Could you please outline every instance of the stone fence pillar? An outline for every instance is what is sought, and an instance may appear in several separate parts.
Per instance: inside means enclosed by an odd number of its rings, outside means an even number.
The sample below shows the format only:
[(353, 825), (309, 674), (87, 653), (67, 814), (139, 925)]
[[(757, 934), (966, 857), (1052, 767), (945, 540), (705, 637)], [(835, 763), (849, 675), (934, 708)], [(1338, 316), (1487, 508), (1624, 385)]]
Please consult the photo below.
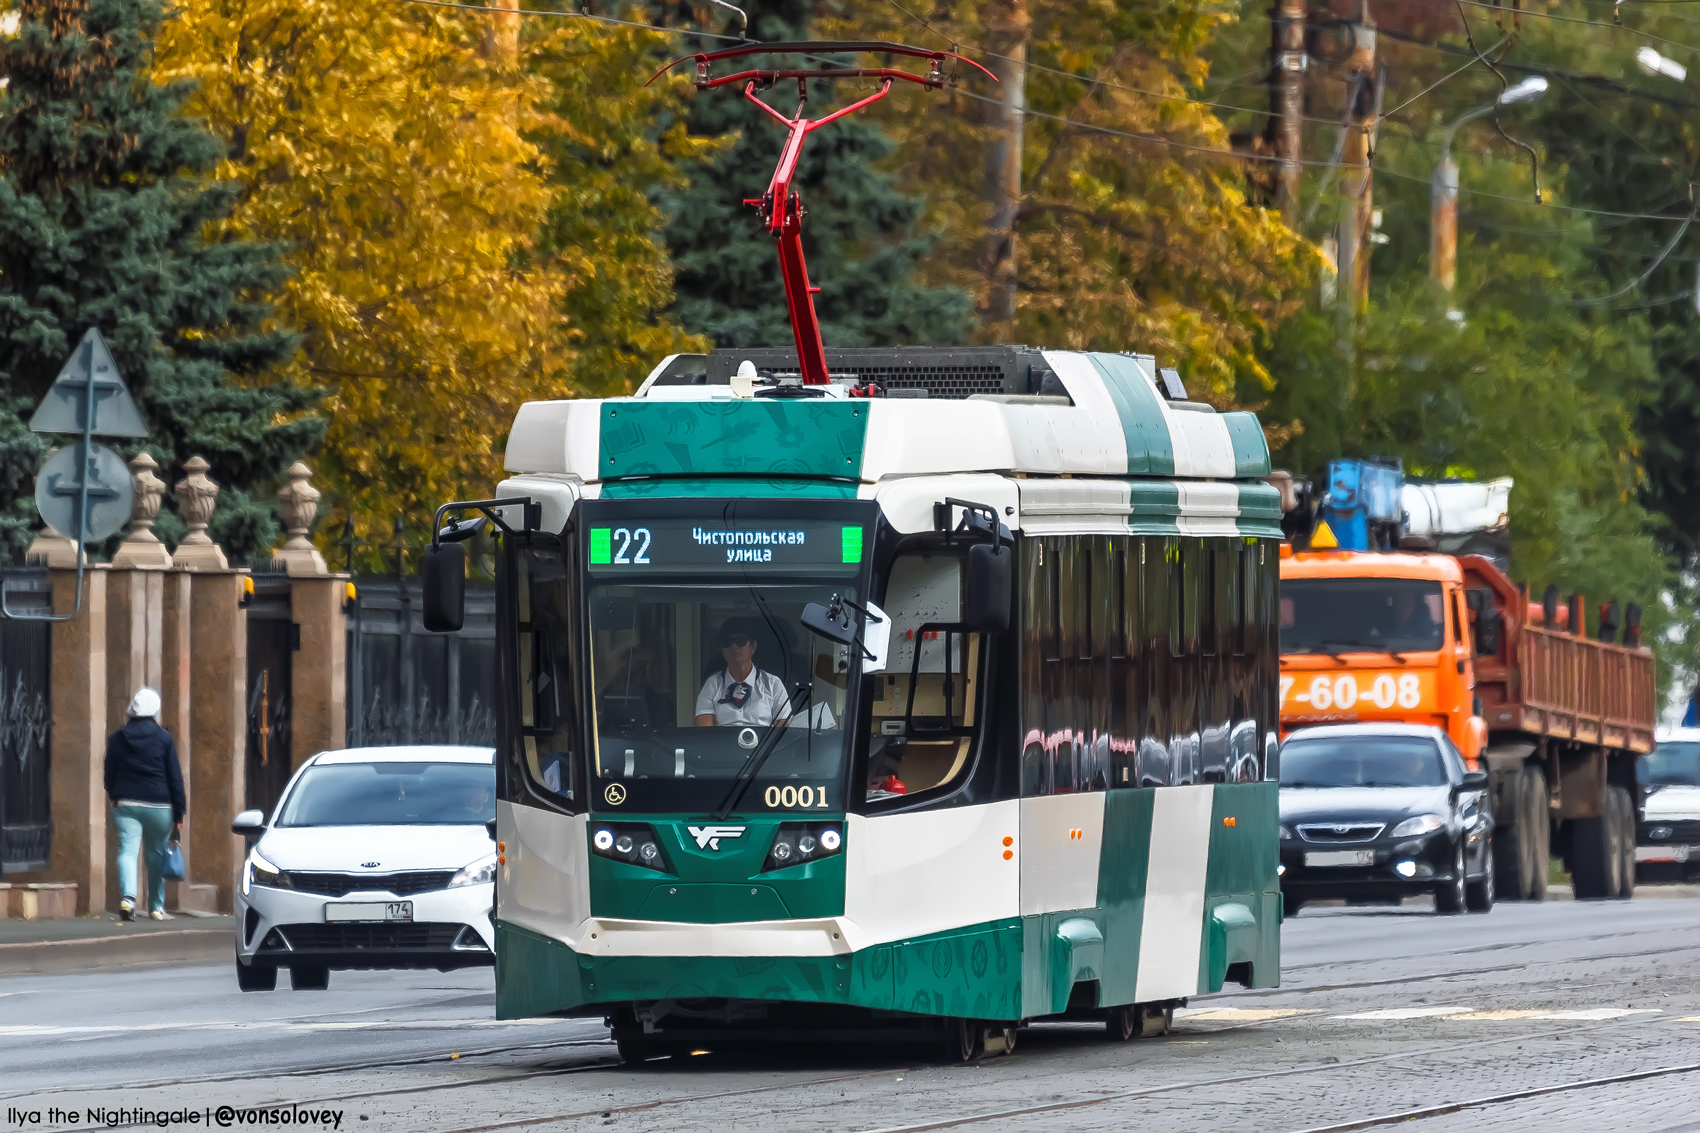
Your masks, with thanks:
[(311, 544), (310, 535), (321, 493), (309, 483), (311, 470), (300, 461), (287, 470), (292, 482), (278, 493), (280, 508), (290, 538), (273, 559), (272, 567), (291, 575), (291, 616), (299, 628), (300, 644), (292, 659), (291, 757), (296, 767), (316, 753), (346, 745), (346, 658), (347, 636), (345, 600), (349, 575), (330, 573), (320, 552)]

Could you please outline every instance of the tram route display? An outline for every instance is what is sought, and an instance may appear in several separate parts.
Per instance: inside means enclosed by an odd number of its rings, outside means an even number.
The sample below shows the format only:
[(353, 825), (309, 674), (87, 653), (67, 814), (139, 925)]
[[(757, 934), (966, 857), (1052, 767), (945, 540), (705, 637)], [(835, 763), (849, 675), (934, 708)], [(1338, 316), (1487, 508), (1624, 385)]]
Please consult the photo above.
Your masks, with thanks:
[(695, 519), (654, 520), (624, 524), (594, 524), (588, 531), (588, 563), (595, 574), (688, 572), (719, 567), (796, 572), (816, 572), (860, 565), (863, 556), (864, 530), (863, 526), (800, 521), (777, 525), (745, 525), (732, 529)]

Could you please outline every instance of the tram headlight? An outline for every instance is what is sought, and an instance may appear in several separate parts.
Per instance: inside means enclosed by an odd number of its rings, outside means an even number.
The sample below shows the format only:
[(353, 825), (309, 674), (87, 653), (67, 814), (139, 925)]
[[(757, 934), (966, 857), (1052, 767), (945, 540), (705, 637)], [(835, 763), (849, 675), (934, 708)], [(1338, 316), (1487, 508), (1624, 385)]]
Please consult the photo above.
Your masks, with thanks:
[(448, 888), (494, 883), (497, 866), (497, 855), (493, 853), (476, 860), (459, 870), (449, 881)]
[(658, 872), (672, 872), (661, 841), (652, 827), (644, 823), (609, 823), (594, 827), (591, 837), (592, 850), (597, 856)]
[(779, 826), (764, 865), (764, 872), (810, 863), (836, 854), (842, 846), (842, 835), (839, 828), (818, 823), (784, 823)]

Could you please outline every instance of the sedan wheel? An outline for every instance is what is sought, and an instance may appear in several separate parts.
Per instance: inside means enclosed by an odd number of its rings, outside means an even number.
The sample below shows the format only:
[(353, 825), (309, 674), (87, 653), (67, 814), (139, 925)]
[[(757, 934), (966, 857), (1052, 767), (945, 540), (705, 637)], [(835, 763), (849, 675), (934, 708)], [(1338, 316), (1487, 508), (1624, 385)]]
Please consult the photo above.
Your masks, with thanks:
[(1467, 883), (1465, 901), (1467, 909), (1473, 913), (1485, 913), (1491, 910), (1495, 900), (1496, 872), (1494, 856), (1491, 843), (1484, 855), (1483, 875), (1478, 879)]
[(1455, 914), (1464, 910), (1466, 891), (1464, 842), (1461, 837), (1456, 845), (1451, 880), (1438, 885), (1435, 894), (1436, 911), (1442, 914)]

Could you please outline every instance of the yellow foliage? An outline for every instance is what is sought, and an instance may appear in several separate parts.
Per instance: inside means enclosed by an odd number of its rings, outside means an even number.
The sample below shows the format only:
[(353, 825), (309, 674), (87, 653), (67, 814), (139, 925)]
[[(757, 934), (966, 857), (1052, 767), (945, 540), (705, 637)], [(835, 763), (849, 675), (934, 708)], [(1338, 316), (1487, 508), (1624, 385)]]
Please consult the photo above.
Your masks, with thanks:
[(293, 377), (329, 390), (330, 426), (318, 468), (328, 488), (322, 539), (352, 513), (361, 540), (384, 541), (396, 516), (417, 532), (440, 501), (487, 496), (500, 472), (500, 450), (515, 410), (523, 400), (630, 388), (662, 354), (695, 344), (653, 316), (671, 300), (671, 272), (644, 185), (673, 174), (670, 161), (696, 152), (678, 138), (646, 140), (651, 114), (679, 93), (679, 83), (640, 90), (661, 36), (575, 20), (528, 30), (514, 63), (486, 56), (487, 15), (393, 2), (352, 4), (322, 0), (183, 0), (156, 45), (159, 77), (198, 80), (191, 109), (232, 145), (219, 177), (239, 184), (242, 194), (229, 233), (282, 244), (294, 273), (277, 304), (278, 322), (305, 332)]
[(497, 470), (494, 449), (522, 398), (552, 388), (567, 363), (552, 324), (567, 281), (551, 262), (524, 262), (550, 199), (535, 146), (523, 133), (537, 125), (542, 85), (480, 56), (480, 26), (447, 10), (388, 3), (350, 4), (320, 0), (185, 0), (161, 32), (156, 54), (160, 78), (193, 77), (200, 87), (190, 107), (232, 144), (219, 176), (241, 186), (242, 200), (228, 229), (240, 237), (280, 242), (294, 273), (276, 307), (280, 322), (305, 332), (296, 378), (331, 390), (326, 406), (331, 421), (319, 467), (340, 512), (370, 517), (380, 532), (399, 514), (411, 521)]

